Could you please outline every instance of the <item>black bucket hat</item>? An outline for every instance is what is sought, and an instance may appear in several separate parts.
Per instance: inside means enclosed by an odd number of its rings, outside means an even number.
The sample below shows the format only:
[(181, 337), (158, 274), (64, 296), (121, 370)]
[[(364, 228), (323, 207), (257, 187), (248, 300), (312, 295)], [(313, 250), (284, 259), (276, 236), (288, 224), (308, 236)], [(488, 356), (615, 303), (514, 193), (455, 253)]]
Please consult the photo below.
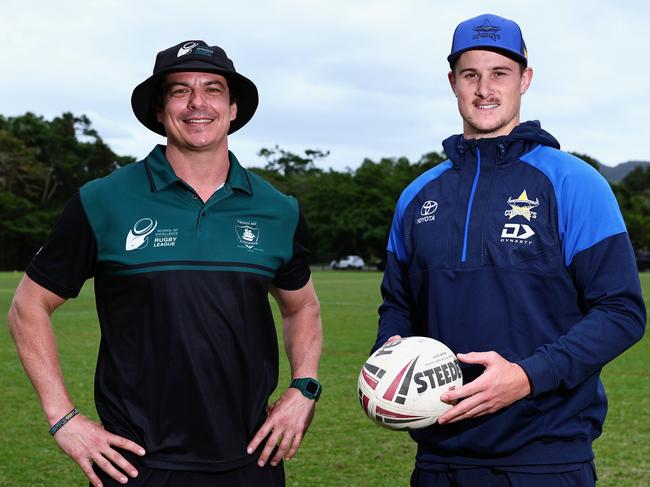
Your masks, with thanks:
[(253, 82), (235, 71), (234, 64), (227, 56), (224, 50), (217, 46), (208, 46), (203, 40), (192, 40), (182, 42), (157, 54), (152, 76), (140, 84), (134, 89), (131, 100), (132, 108), (137, 119), (149, 129), (161, 135), (166, 136), (165, 127), (157, 120), (154, 103), (160, 81), (165, 74), (175, 72), (209, 72), (222, 75), (227, 79), (231, 93), (237, 104), (237, 117), (231, 122), (228, 134), (232, 133), (244, 126), (252, 117), (256, 110), (258, 103), (258, 94), (257, 89)]

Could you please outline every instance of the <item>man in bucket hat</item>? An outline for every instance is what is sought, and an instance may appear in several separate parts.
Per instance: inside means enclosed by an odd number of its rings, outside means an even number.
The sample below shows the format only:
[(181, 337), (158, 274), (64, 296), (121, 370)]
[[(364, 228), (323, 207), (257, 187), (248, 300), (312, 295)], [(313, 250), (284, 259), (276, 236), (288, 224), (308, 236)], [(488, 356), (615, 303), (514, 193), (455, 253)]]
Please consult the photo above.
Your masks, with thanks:
[[(25, 368), (39, 396), (56, 443), (84, 470), (92, 485), (201, 486), (284, 486), (283, 460), (294, 456), (310, 423), (321, 388), (316, 378), (322, 342), (319, 305), (308, 270), (308, 233), (296, 200), (280, 193), (256, 174), (246, 171), (228, 149), (228, 135), (244, 126), (252, 117), (259, 101), (255, 84), (237, 72), (222, 48), (191, 39), (158, 53), (152, 76), (136, 87), (131, 100), (134, 113), (145, 126), (167, 138), (167, 144), (158, 146), (143, 160), (124, 167), (81, 188), (68, 205), (45, 245), (35, 256), (17, 290), (10, 313), (10, 329)], [(63, 382), (49, 316), (67, 299), (76, 296), (88, 277), (94, 277), (96, 301), (102, 335), (96, 372), (95, 395), (101, 426), (77, 412)], [(266, 404), (278, 381), (277, 339), (267, 293), (273, 293), (283, 318), (284, 338), (293, 378), (289, 387), (271, 407)]]
[[(521, 99), (533, 80), (527, 50), (517, 23), (488, 13), (462, 22), (454, 32), (448, 77), (462, 119), (463, 132), (442, 142), (449, 159), (422, 175), (406, 188), (399, 199), (390, 234), (376, 349), (402, 336), (423, 335), (438, 339), (457, 352), (466, 384), (455, 390), (444, 391), (440, 399), (453, 405), (432, 427), (410, 432), (418, 446), (411, 486), (503, 487), (591, 486), (595, 484), (592, 443), (601, 433), (608, 403), (598, 374), (603, 366), (642, 337), (645, 325), (645, 310), (632, 248), (617, 203), (607, 182), (584, 161), (559, 150), (559, 143), (535, 121), (520, 123)], [(436, 201), (435, 219), (421, 219), (423, 207)]]

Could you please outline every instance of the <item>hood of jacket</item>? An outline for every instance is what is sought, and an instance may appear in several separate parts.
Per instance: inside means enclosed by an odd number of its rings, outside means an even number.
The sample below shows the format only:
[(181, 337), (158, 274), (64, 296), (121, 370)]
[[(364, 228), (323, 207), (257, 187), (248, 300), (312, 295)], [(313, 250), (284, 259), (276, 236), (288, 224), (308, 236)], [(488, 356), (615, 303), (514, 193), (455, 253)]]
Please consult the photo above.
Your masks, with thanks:
[(451, 136), (443, 141), (443, 148), (448, 158), (456, 165), (462, 163), (465, 154), (474, 152), (474, 148), (478, 147), (482, 150), (489, 151), (493, 150), (496, 154), (497, 162), (507, 162), (528, 152), (538, 145), (542, 145), (560, 149), (560, 144), (550, 133), (542, 129), (539, 121), (528, 121), (520, 124), (511, 131), (508, 135), (491, 138), (467, 139), (461, 134)]

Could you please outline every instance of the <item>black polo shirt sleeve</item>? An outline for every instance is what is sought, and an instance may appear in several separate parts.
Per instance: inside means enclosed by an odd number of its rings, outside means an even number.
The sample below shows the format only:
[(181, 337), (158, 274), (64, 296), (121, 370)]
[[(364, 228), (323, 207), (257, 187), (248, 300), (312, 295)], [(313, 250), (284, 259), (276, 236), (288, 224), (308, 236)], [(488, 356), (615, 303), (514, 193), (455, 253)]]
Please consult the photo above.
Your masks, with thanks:
[(298, 290), (305, 286), (309, 279), (311, 274), (309, 266), (309, 257), (311, 253), (311, 243), (308, 229), (306, 221), (300, 210), (298, 221), (293, 240), (293, 250), (292, 257), (286, 264), (279, 268), (273, 281), (273, 285), (278, 288), (286, 290)]
[(47, 241), (36, 254), (27, 268), (26, 273), (32, 280), (61, 297), (66, 299), (76, 297), (79, 293), (85, 281), (94, 275), (97, 252), (97, 246), (95, 237), (81, 202), (78, 191), (67, 204), (61, 216), (55, 225)]

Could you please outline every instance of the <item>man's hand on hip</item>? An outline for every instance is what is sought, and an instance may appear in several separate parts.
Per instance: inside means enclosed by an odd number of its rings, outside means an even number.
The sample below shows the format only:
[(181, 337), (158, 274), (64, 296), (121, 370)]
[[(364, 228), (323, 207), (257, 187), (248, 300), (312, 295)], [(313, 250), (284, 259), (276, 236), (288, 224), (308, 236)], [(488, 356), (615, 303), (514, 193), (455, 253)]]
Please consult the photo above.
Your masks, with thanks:
[(266, 443), (258, 461), (258, 465), (264, 466), (277, 445), (277, 450), (271, 461), (271, 465), (275, 466), (282, 460), (290, 460), (296, 453), (308, 428), (312, 421), (315, 409), (315, 401), (307, 398), (297, 388), (289, 388), (275, 403), (269, 406), (267, 419), (257, 432), (248, 446), (247, 452), (251, 453), (256, 450), (260, 443), (267, 437)]
[(106, 431), (101, 425), (90, 420), (79, 413), (54, 434), (54, 438), (61, 449), (77, 463), (93, 485), (99, 487), (102, 483), (93, 470), (93, 463), (103, 470), (114, 479), (121, 483), (126, 484), (128, 480), (127, 475), (134, 478), (138, 475), (137, 471), (114, 447), (127, 450), (141, 456), (145, 454), (145, 450), (132, 441)]

